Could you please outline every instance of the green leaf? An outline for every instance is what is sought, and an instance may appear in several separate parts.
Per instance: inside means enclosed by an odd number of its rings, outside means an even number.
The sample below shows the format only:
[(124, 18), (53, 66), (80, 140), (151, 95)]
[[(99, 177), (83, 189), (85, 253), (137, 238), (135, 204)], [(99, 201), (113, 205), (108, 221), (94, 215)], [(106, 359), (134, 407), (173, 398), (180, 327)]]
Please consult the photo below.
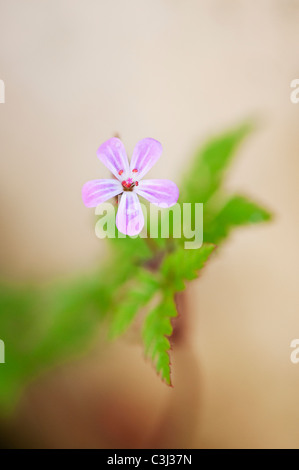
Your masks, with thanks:
[(181, 187), (180, 196), (181, 201), (190, 203), (199, 202), (204, 203), (208, 201), (211, 197), (220, 187), (227, 168), (230, 163), (235, 152), (240, 143), (249, 133), (252, 129), (252, 125), (247, 123), (226, 133), (209, 140), (205, 146), (196, 153), (194, 162)]
[(204, 232), (204, 240), (214, 243), (220, 243), (223, 239), (227, 237), (232, 229), (241, 226), (269, 221), (271, 218), (271, 214), (265, 209), (254, 202), (240, 195), (233, 195), (220, 210), (213, 220), (204, 224), (205, 231)]
[(5, 364), (0, 366), (0, 407), (5, 406), (7, 410), (15, 401), (18, 396), (20, 388), (41, 371), (66, 358), (77, 356), (88, 348), (92, 338), (96, 334), (98, 325), (107, 308), (107, 297), (101, 295), (102, 287), (96, 275), (90, 278), (82, 279), (70, 283), (50, 285), (46, 287), (13, 287), (5, 284), (0, 286), (0, 338), (5, 342)]
[(172, 253), (169, 254), (164, 260), (161, 267), (161, 272), (165, 280), (167, 287), (171, 289), (173, 292), (185, 290), (185, 281), (192, 280), (198, 277), (198, 273), (204, 266), (209, 257), (215, 248), (215, 246), (211, 244), (203, 244), (201, 248), (194, 250), (187, 250), (181, 247)]
[(145, 320), (142, 334), (145, 347), (146, 354), (154, 363), (158, 374), (160, 374), (162, 379), (169, 385), (171, 385), (170, 366), (170, 359), (169, 355), (170, 345), (169, 341), (167, 337), (171, 336), (173, 330), (171, 322), (171, 319), (177, 316), (176, 306), (172, 296), (167, 296), (149, 313)]
[(110, 337), (116, 337), (125, 332), (141, 308), (146, 306), (147, 304), (152, 298), (160, 286), (160, 284), (156, 277), (150, 272), (140, 268), (140, 269), (135, 268), (135, 275), (133, 279), (125, 285), (115, 304), (110, 329)]
[(109, 304), (107, 298), (99, 293), (104, 294), (104, 290), (98, 279), (93, 277), (90, 279), (82, 279), (67, 286), (55, 285), (46, 293), (45, 298), (46, 303), (44, 313), (46, 313), (43, 318), (46, 325), (46, 333), (42, 335), (37, 348), (33, 353), (37, 363), (43, 360), (45, 364), (49, 364), (64, 356), (69, 357), (75, 354), (76, 355), (85, 349), (97, 331), (97, 327), (100, 321), (106, 313), (106, 309)]
[(36, 344), (36, 338), (40, 330), (40, 321), (39, 312), (37, 308), (37, 296), (34, 288), (27, 286), (11, 286), (6, 284), (0, 285), (0, 339), (4, 341), (5, 345), (5, 364), (0, 364), (0, 407), (9, 412), (16, 401), (21, 387), (28, 378), (31, 371), (30, 356)]
[(128, 236), (108, 239), (115, 253), (124, 263), (133, 265), (136, 264), (140, 264), (151, 257), (152, 252), (145, 238), (138, 237), (134, 238)]

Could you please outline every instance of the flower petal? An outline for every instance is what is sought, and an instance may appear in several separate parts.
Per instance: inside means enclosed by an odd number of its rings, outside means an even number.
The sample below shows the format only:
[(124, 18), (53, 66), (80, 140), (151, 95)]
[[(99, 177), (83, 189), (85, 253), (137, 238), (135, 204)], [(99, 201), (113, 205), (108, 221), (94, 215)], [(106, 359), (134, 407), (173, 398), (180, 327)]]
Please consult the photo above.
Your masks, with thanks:
[(100, 179), (98, 180), (93, 180), (89, 181), (83, 186), (82, 191), (82, 197), (84, 204), (88, 207), (95, 207), (99, 204), (121, 193), (123, 190), (121, 183), (117, 180), (113, 179)]
[(146, 199), (150, 202), (161, 207), (167, 208), (173, 206), (177, 202), (179, 195), (179, 190), (175, 183), (169, 180), (161, 179), (148, 179), (148, 180), (139, 181), (139, 185), (135, 188), (135, 192)]
[(120, 139), (113, 137), (105, 142), (98, 148), (97, 152), (97, 156), (102, 162), (113, 174), (117, 178), (122, 181), (128, 177), (129, 173), (129, 165), (128, 160), (124, 146)]
[(118, 230), (122, 233), (126, 235), (133, 236), (138, 235), (141, 231), (144, 225), (144, 218), (142, 210), (137, 194), (130, 191), (126, 191), (122, 194), (116, 218), (116, 223)]
[(162, 153), (162, 145), (157, 141), (151, 138), (146, 138), (139, 141), (136, 145), (134, 149), (133, 154), (130, 165), (130, 171), (137, 170), (135, 179), (140, 180), (152, 167), (160, 157)]

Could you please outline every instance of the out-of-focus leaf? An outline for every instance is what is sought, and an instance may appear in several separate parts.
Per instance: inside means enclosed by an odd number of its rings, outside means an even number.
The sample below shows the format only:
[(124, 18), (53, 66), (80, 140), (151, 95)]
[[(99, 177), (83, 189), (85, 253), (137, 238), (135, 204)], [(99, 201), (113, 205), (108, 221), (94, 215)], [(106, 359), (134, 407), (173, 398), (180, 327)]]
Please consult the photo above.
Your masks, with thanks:
[(247, 123), (220, 136), (217, 136), (208, 141), (206, 145), (197, 152), (192, 165), (181, 186), (180, 195), (180, 201), (184, 202), (193, 203), (197, 202), (206, 203), (210, 198), (219, 188), (222, 182), (225, 171), (230, 163), (239, 145), (252, 129), (252, 125)]
[(271, 215), (267, 210), (243, 196), (235, 195), (228, 199), (228, 200), (212, 220), (204, 225), (205, 230), (204, 233), (204, 240), (210, 242), (219, 244), (224, 239), (228, 236), (231, 230), (236, 227), (246, 225), (269, 221), (271, 219)]
[(13, 287), (6, 284), (0, 285), (0, 339), (4, 341), (5, 347), (5, 363), (0, 365), (0, 407), (9, 411), (14, 404), (17, 398), (21, 387), (30, 375), (32, 368), (32, 363), (31, 358), (32, 352), (36, 346), (37, 338), (40, 333), (42, 326), (39, 318), (38, 299), (35, 289), (31, 287)]
[[(115, 253), (113, 254), (117, 254), (119, 263), (123, 262), (127, 264), (137, 265), (140, 264), (151, 257), (152, 253), (147, 242), (145, 238), (138, 237), (134, 238), (128, 236), (124, 237), (123, 236), (118, 238), (119, 237), (108, 239)], [(117, 234), (119, 233), (117, 230)]]
[(151, 359), (155, 365), (157, 372), (168, 385), (171, 385), (170, 364), (170, 360), (169, 353), (170, 345), (168, 337), (171, 336), (173, 329), (171, 323), (171, 319), (177, 316), (176, 306), (172, 296), (170, 295), (163, 298), (161, 302), (148, 314), (145, 320), (143, 330), (143, 340), (144, 342), (146, 355), (151, 358)]
[(43, 318), (46, 323), (46, 332), (41, 337), (38, 346), (34, 352), (34, 357), (38, 360), (48, 364), (62, 357), (71, 357), (73, 354), (78, 355), (88, 346), (88, 344), (95, 335), (100, 321), (106, 313), (107, 303), (108, 299), (104, 296), (100, 296), (100, 291), (104, 292), (101, 285), (97, 279), (91, 278), (92, 279), (81, 280), (66, 286), (53, 286), (46, 294), (46, 305), (43, 312)]
[(21, 387), (41, 371), (54, 365), (57, 361), (82, 354), (88, 347), (92, 338), (96, 334), (100, 319), (105, 314), (107, 306), (107, 297), (100, 296), (101, 286), (97, 278), (92, 277), (88, 279), (81, 279), (66, 285), (17, 289), (7, 285), (0, 285), (0, 338), (5, 342), (5, 363), (0, 368), (0, 407), (5, 406), (7, 410), (15, 402)]
[(114, 306), (113, 316), (111, 321), (110, 334), (112, 337), (116, 337), (125, 332), (128, 327), (134, 319), (136, 315), (142, 307), (145, 307), (157, 291), (160, 286), (160, 284), (156, 277), (151, 272), (144, 269), (135, 269), (136, 273), (132, 281), (125, 285), (120, 294)]

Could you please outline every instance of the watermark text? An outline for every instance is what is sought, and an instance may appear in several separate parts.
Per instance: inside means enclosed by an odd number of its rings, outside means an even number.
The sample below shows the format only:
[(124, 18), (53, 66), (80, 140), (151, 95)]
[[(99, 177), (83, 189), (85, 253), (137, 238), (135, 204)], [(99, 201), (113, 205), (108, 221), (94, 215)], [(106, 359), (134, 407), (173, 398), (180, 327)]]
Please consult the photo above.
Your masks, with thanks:
[[(144, 227), (137, 237), (144, 238), (184, 238), (184, 249), (197, 249), (201, 247), (203, 242), (203, 203), (198, 203), (192, 204), (190, 203), (176, 204), (170, 208), (166, 209), (162, 207), (151, 204), (149, 207), (140, 203), (144, 219)], [(117, 207), (111, 203), (105, 202), (96, 207), (95, 214), (100, 217), (96, 224), (95, 229), (96, 236), (101, 239), (106, 238), (125, 238), (126, 235), (116, 231), (115, 220)], [(135, 207), (129, 212), (130, 224), (140, 224), (140, 215)]]
[(299, 103), (299, 79), (293, 79), (290, 85), (294, 90), (293, 90), (290, 95), (290, 99), (293, 104), (295, 104)]

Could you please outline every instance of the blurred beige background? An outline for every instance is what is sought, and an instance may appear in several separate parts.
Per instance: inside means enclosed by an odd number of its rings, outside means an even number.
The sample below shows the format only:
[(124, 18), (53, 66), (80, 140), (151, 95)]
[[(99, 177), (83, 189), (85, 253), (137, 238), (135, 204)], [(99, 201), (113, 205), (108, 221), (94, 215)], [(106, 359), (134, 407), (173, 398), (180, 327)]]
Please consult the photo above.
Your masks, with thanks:
[[(6, 103), (0, 106), (0, 130), (1, 170), (0, 179), (1, 243), (0, 248), (2, 276), (14, 279), (43, 279), (70, 276), (94, 266), (106, 251), (93, 232), (94, 213), (82, 206), (81, 186), (86, 181), (106, 174), (96, 157), (96, 150), (101, 143), (118, 132), (130, 154), (137, 139), (150, 136), (162, 141), (164, 154), (152, 173), (178, 182), (190, 156), (199, 143), (212, 133), (224, 130), (248, 117), (257, 117), (259, 128), (241, 149), (228, 181), (229, 188), (247, 193), (273, 211), (276, 216), (271, 224), (237, 231), (187, 292), (192, 315), (187, 350), (178, 348), (173, 357), (175, 390), (167, 390), (143, 358), (140, 346), (124, 340), (108, 348), (101, 360), (95, 355), (71, 366), (54, 371), (29, 389), (18, 409), (10, 434), (22, 442), (25, 425), (29, 445), (68, 446), (148, 445), (148, 436), (171, 401), (180, 410), (178, 439), (168, 445), (198, 447), (299, 447), (299, 366), (290, 362), (290, 341), (299, 336), (299, 247), (298, 175), (299, 169), (299, 106), (290, 102), (290, 81), (299, 77), (299, 0), (186, 0), (108, 0), (0, 0), (0, 77), (6, 84)], [(91, 404), (104, 403), (109, 394), (120, 424), (114, 428), (112, 416), (99, 413), (96, 422)], [(183, 420), (189, 412), (196, 416), (195, 434), (186, 436)], [(106, 431), (112, 439), (100, 437), (100, 420), (112, 424)], [(183, 385), (184, 357), (189, 354), (190, 372)], [(141, 442), (139, 428), (148, 423)], [(124, 441), (123, 435), (130, 435), (131, 440)]]

